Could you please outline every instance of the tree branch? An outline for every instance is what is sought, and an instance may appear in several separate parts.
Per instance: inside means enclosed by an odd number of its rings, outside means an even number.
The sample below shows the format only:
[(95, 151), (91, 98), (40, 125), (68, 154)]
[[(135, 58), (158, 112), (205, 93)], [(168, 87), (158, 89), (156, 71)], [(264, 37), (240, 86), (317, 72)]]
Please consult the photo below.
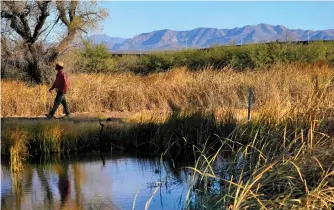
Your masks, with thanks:
[(87, 34), (89, 32), (87, 31), (82, 28), (80, 28), (81, 31)]
[(50, 15), (48, 11), (48, 4), (51, 2), (49, 1), (44, 1), (41, 3), (42, 2), (38, 2), (38, 6), (40, 10), (40, 14), (38, 20), (38, 22), (35, 28), (34, 33), (31, 40), (33, 42), (35, 42), (40, 34), (40, 31), (45, 23), (47, 17)]
[(64, 51), (69, 44), (70, 43), (71, 43), (74, 38), (76, 34), (76, 31), (69, 31), (68, 35), (62, 40), (58, 46), (58, 50), (61, 54)]
[(75, 16), (75, 11), (77, 7), (78, 3), (78, 1), (72, 0), (71, 0), (70, 4), (69, 13), (70, 21), (72, 22), (74, 20)]
[(103, 17), (97, 12), (88, 12), (83, 14), (82, 14), (78, 17), (85, 18), (85, 17), (89, 18), (89, 16), (93, 15), (98, 17), (101, 18)]
[(31, 9), (30, 6), (27, 6), (23, 11), (18, 8), (14, 1), (4, 1), (5, 4), (10, 11), (7, 11), (2, 9), (1, 12), (1, 17), (4, 18), (9, 19), (11, 22), (10, 26), (24, 39), (28, 41), (31, 37), (31, 31), (26, 17), (29, 13)]
[(26, 15), (22, 14), (21, 13), (19, 17), (23, 26), (26, 39), (30, 41), (31, 39), (31, 32), (30, 28), (28, 24), (28, 20), (26, 19)]
[(26, 34), (24, 31), (24, 28), (19, 24), (19, 20), (18, 20), (17, 16), (16, 16), (11, 13), (7, 11), (2, 10), (1, 13), (1, 17), (4, 18), (9, 19), (11, 21), (10, 26), (13, 30), (19, 34), (22, 38), (27, 39)]
[(3, 10), (1, 10), (1, 18), (4, 18), (9, 19), (13, 18), (13, 15), (7, 11)]
[(70, 23), (69, 22), (66, 16), (65, 7), (65, 2), (63, 1), (57, 1), (56, 4), (57, 9), (59, 13), (59, 17), (62, 22), (67, 26), (69, 26)]
[[(46, 35), (44, 39), (44, 41), (45, 41), (52, 30), (57, 23), (59, 22), (60, 18), (58, 17), (49, 31)], [(41, 32), (42, 34), (45, 30), (46, 32), (46, 29)]]

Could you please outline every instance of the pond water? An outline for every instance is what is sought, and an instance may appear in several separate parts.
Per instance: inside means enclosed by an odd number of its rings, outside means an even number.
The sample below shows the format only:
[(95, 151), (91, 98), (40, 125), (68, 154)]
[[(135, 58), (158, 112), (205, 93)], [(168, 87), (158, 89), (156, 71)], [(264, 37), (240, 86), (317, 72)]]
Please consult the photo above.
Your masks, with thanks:
[(175, 162), (168, 162), (162, 161), (158, 158), (145, 158), (112, 153), (114, 154), (104, 154), (102, 159), (99, 154), (91, 154), (80, 157), (71, 158), (55, 157), (47, 161), (34, 161), (26, 164), (22, 173), (14, 175), (7, 164), (1, 164), (1, 197), (2, 209), (118, 209), (134, 209), (145, 209), (145, 205), (149, 204), (149, 209), (182, 209), (185, 199), (192, 177), (189, 172)]

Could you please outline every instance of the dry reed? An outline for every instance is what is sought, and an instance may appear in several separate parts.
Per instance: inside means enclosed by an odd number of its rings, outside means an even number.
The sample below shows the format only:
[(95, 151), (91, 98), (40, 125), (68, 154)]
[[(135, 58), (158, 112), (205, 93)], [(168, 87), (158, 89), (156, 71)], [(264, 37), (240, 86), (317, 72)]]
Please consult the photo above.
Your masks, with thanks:
[[(235, 72), (227, 68), (221, 71), (217, 71), (209, 68), (199, 72), (193, 72), (185, 68), (177, 68), (165, 73), (157, 73), (146, 76), (140, 76), (129, 73), (122, 73), (111, 75), (96, 74), (92, 75), (87, 74), (71, 75), (70, 79), (71, 87), (67, 96), (72, 112), (130, 111), (157, 110), (170, 110), (172, 104), (182, 108), (194, 108), (209, 109), (218, 108), (242, 110), (247, 108), (248, 89), (252, 87), (254, 91), (254, 110), (274, 109), (273, 114), (282, 114), (296, 104), (315, 94), (318, 90), (327, 85), (333, 75), (333, 70), (325, 65), (320, 66), (308, 65), (290, 65), (277, 65), (268, 70), (263, 70), (239, 72)], [(2, 81), (2, 108), (1, 113), (2, 117), (19, 116), (36, 116), (46, 114), (53, 104), (54, 94), (49, 94), (47, 86), (43, 85), (28, 87), (23, 82), (11, 81)], [(57, 115), (62, 114), (62, 110), (58, 109)]]

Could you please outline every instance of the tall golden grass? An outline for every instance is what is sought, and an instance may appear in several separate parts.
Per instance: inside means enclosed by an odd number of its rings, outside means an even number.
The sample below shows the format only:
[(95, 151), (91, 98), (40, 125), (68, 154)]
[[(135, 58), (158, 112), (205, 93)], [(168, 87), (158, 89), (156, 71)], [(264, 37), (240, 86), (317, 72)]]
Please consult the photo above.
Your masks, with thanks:
[(23, 164), (24, 159), (28, 156), (29, 152), (27, 146), (29, 135), (28, 131), (24, 129), (16, 128), (12, 130), (11, 131), (11, 132), (6, 133), (6, 134), (8, 138), (6, 139), (8, 144), (9, 144), (10, 162), (11, 170), (12, 172), (16, 173), (22, 170), (24, 165)]
[[(252, 87), (254, 91), (254, 110), (274, 109), (272, 114), (281, 114), (296, 104), (303, 102), (315, 94), (318, 90), (327, 85), (333, 76), (333, 69), (325, 65), (277, 65), (267, 70), (236, 72), (227, 68), (221, 71), (214, 70), (209, 68), (198, 72), (193, 72), (185, 68), (177, 68), (165, 73), (157, 73), (146, 76), (140, 76), (129, 73), (120, 73), (112, 75), (94, 74), (79, 74), (70, 76), (70, 89), (67, 95), (71, 112), (129, 111), (158, 110), (170, 110), (172, 104), (183, 109), (188, 108), (194, 108), (209, 109), (218, 108), (242, 110), (247, 108), (248, 89)], [(22, 82), (14, 81), (2, 81), (1, 88), (2, 88), (1, 113), (2, 117), (19, 116), (35, 116), (47, 113), (52, 106), (55, 94), (49, 94), (47, 85), (40, 85), (29, 87)], [(61, 114), (62, 110), (60, 108), (56, 114)]]
[[(87, 122), (85, 123), (65, 122), (37, 120), (29, 121), (31, 120), (12, 120), (8, 121), (4, 120), (2, 124), (1, 135), (2, 133), (1, 152), (3, 156), (10, 155), (11, 159), (11, 163), (19, 162), (15, 160), (21, 160), (29, 155), (32, 157), (42, 155), (48, 156), (53, 153), (73, 151), (80, 150), (81, 148), (85, 149), (86, 147), (93, 148), (97, 148), (99, 141), (99, 131), (100, 127), (98, 123), (93, 123)], [(19, 166), (22, 164), (13, 164)]]

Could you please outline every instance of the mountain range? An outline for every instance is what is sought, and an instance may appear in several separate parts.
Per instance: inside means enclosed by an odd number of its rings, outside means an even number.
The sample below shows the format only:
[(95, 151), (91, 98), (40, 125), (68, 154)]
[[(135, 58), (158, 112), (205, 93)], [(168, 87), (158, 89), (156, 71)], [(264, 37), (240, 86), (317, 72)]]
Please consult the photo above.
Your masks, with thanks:
[(96, 44), (105, 43), (109, 50), (122, 52), (131, 51), (169, 50), (175, 50), (187, 48), (206, 48), (216, 45), (239, 44), (245, 44), (265, 42), (276, 41), (292, 41), (315, 40), (334, 40), (334, 29), (313, 31), (315, 30), (290, 29), (281, 25), (271, 25), (262, 23), (257, 25), (248, 25), (243, 27), (239, 27), (231, 29), (203, 28), (197, 28), (192, 30), (182, 31), (178, 31), (167, 29), (159, 30), (140, 34), (128, 39), (117, 37), (110, 37), (105, 34), (95, 34), (87, 38)]

